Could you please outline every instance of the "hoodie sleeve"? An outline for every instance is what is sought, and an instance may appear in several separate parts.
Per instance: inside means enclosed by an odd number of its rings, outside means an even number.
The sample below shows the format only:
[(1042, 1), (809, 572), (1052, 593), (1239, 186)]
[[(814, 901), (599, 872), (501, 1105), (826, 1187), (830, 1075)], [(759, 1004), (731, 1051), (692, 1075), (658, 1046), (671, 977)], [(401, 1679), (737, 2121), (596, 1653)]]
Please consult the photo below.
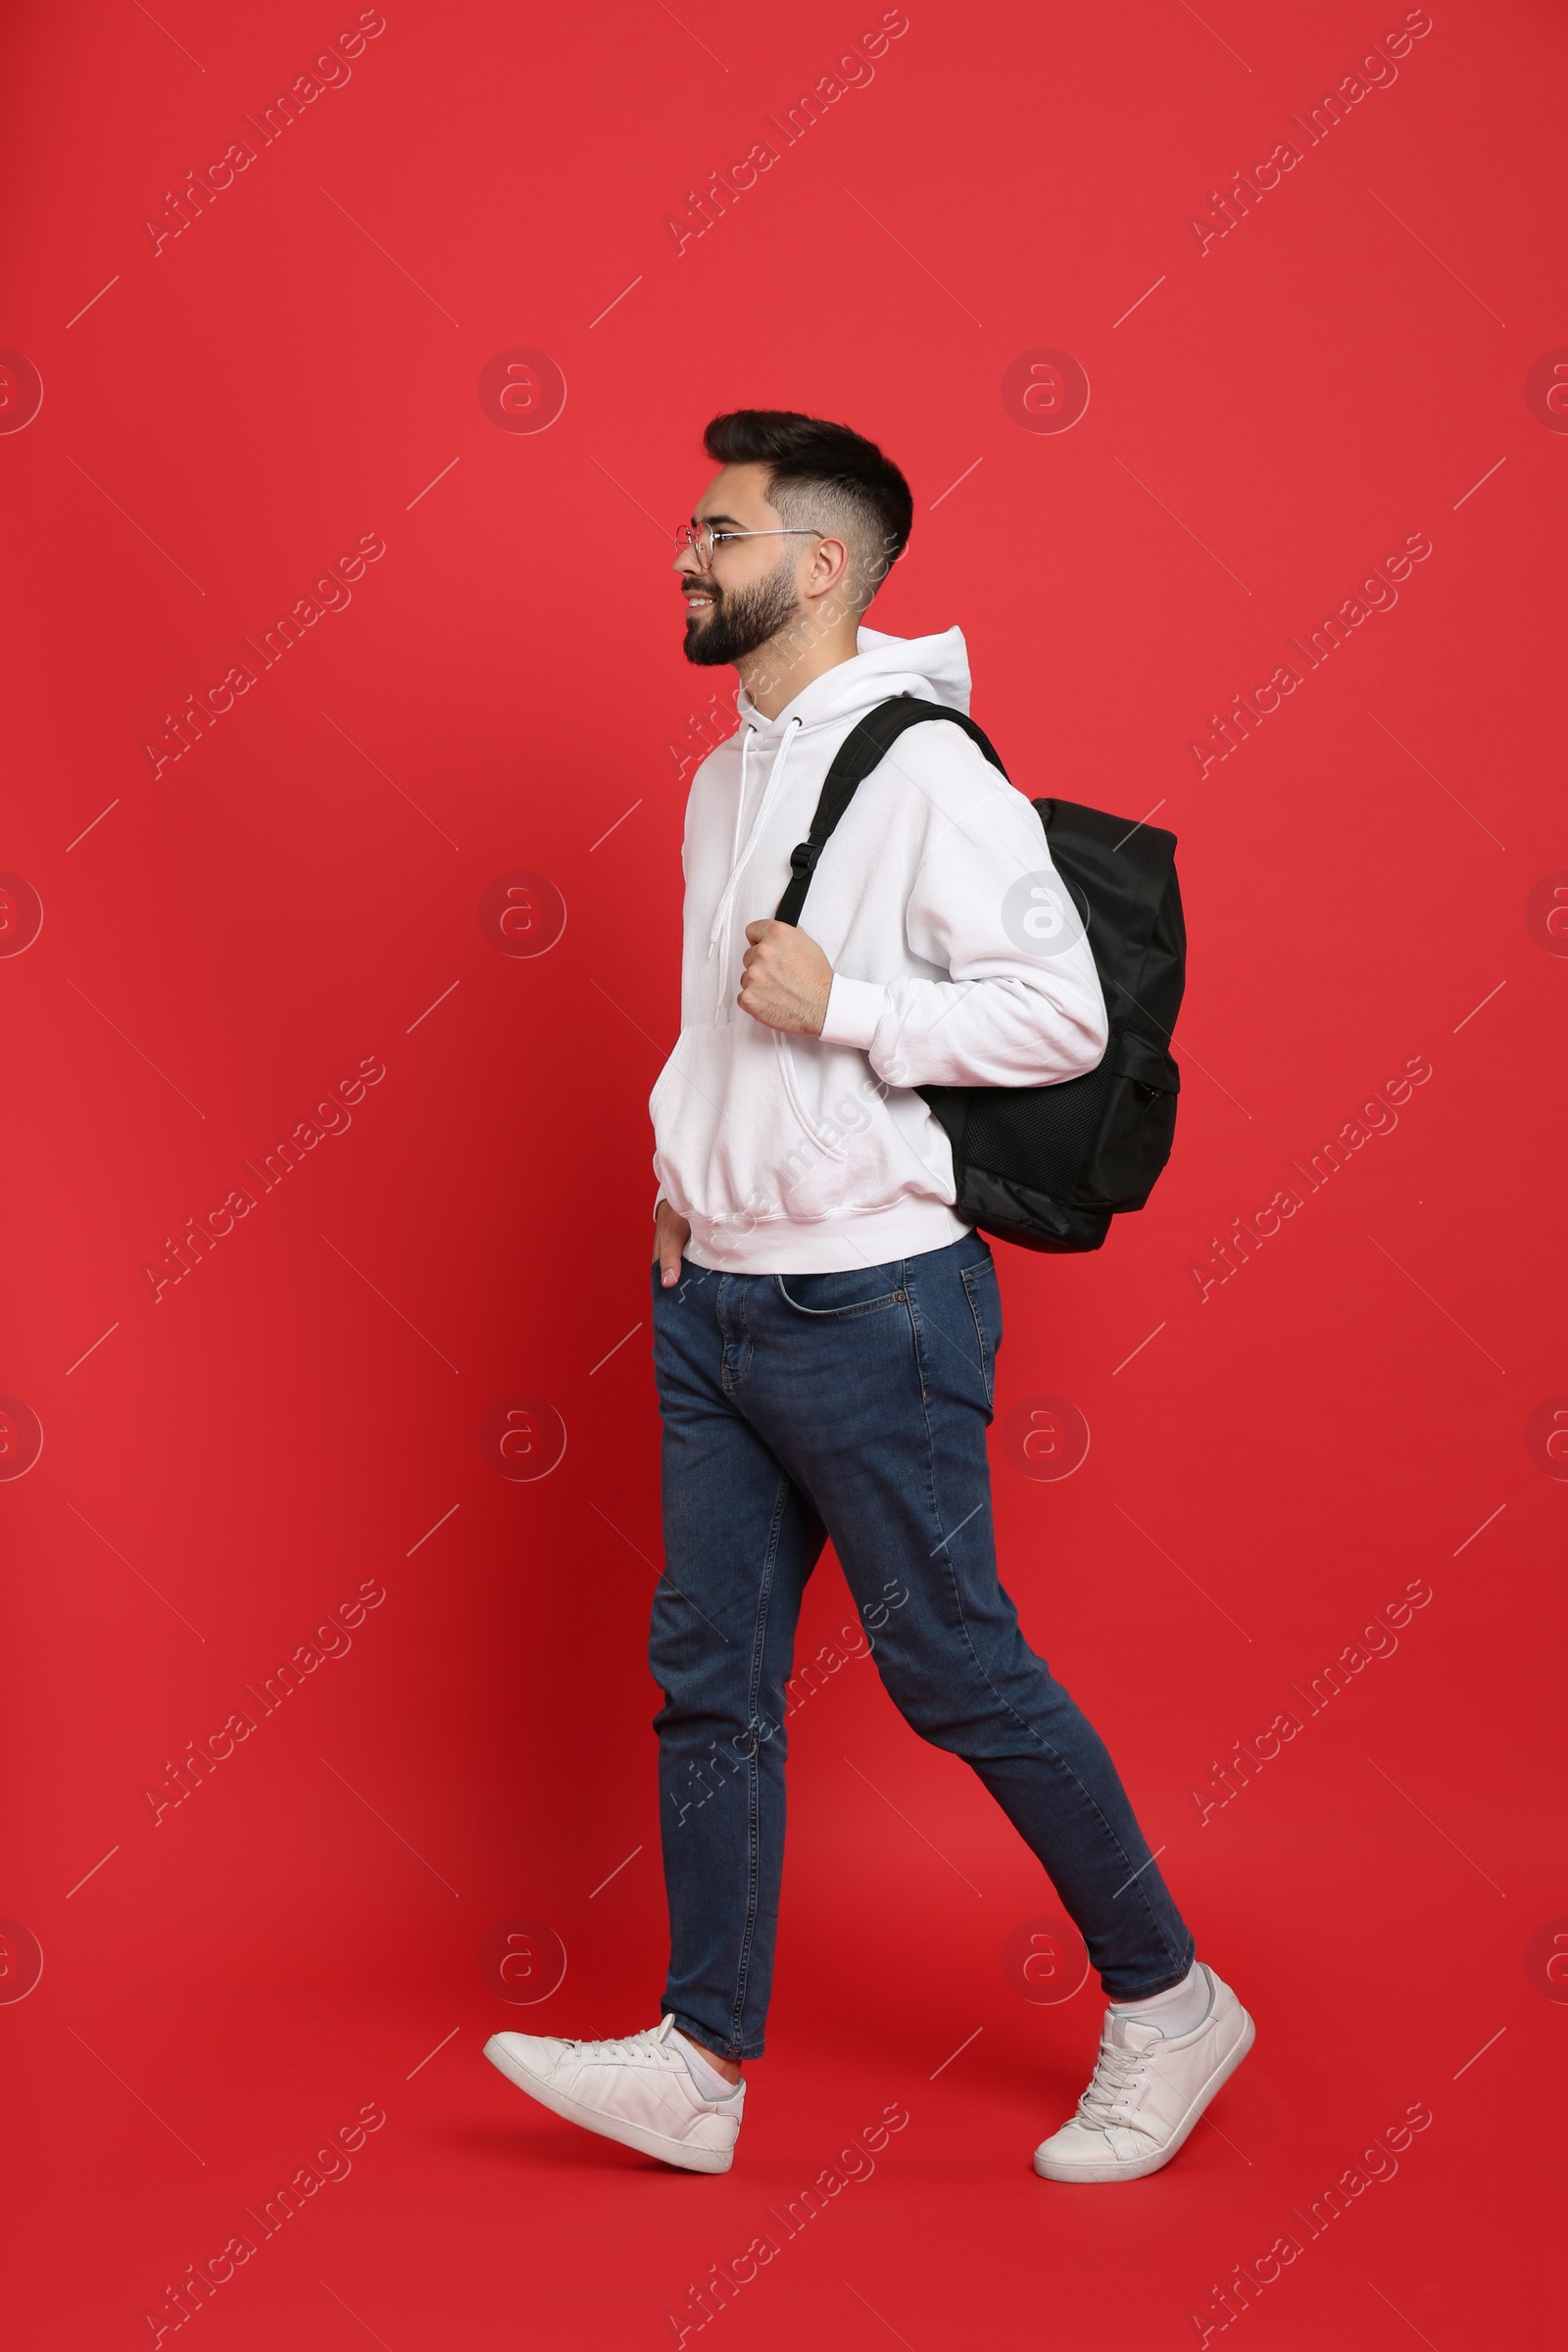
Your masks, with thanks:
[[(1066, 1081), (1098, 1066), (1106, 1047), (1109, 1024), (1092, 952), (1073, 915), (1059, 953), (1047, 953), (1047, 943), (1068, 899), (1054, 866), (1038, 814), (1024, 795), (1000, 778), (965, 737), (958, 755), (908, 760), (906, 777), (926, 801), (925, 843), (905, 912), (910, 954), (950, 975), (945, 980), (905, 975), (884, 983), (834, 974), (822, 1041), (864, 1049), (876, 1075), (889, 1085), (1039, 1085)], [(915, 736), (953, 744), (950, 730), (921, 728)]]

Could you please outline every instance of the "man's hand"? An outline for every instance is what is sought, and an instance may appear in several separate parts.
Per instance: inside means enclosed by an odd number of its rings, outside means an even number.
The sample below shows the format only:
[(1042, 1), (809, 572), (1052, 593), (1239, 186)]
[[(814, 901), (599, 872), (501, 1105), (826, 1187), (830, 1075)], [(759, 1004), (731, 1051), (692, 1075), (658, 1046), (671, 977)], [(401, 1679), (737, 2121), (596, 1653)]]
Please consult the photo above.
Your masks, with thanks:
[(743, 979), (737, 1002), (743, 1010), (761, 1023), (777, 1031), (821, 1035), (834, 972), (818, 944), (799, 928), (769, 918), (750, 923), (745, 933), (750, 945), (743, 959)]
[(655, 1256), (661, 1270), (662, 1287), (671, 1288), (680, 1277), (683, 1250), (692, 1234), (689, 1222), (674, 1211), (668, 1200), (661, 1200), (657, 1207)]

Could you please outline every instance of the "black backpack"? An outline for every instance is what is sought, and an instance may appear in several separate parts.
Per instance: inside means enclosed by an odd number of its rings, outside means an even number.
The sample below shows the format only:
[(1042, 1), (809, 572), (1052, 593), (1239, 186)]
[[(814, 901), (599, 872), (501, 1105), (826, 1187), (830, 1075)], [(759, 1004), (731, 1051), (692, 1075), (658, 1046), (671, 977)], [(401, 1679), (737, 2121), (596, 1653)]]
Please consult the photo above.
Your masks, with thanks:
[[(958, 1215), (981, 1229), (1024, 1248), (1063, 1253), (1101, 1248), (1113, 1214), (1141, 1209), (1170, 1153), (1180, 1080), (1168, 1045), (1184, 992), (1186, 934), (1174, 860), (1175, 834), (1061, 799), (1036, 799), (1053, 864), (1072, 893), (1086, 927), (1109, 1016), (1109, 1042), (1098, 1067), (1071, 1080), (1039, 1087), (918, 1087), (952, 1142)], [(857, 789), (907, 726), (940, 719), (961, 727), (1001, 773), (1004, 764), (979, 726), (955, 710), (904, 694), (875, 708), (846, 737), (824, 780), (808, 837), (791, 853), (792, 877), (776, 909), (776, 919), (797, 926), (818, 857)]]

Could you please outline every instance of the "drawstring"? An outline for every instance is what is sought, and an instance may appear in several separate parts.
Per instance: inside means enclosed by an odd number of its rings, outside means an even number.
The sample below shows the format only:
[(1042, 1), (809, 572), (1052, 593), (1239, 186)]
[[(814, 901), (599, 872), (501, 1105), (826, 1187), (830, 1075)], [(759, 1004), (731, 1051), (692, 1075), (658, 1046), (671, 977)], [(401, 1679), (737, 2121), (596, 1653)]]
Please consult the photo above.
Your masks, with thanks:
[[(740, 850), (740, 832), (743, 819), (750, 753), (755, 729), (749, 725), (743, 744), (741, 782), (737, 806), (730, 876), (716, 908), (710, 932), (709, 955), (711, 959), (726, 933), (732, 905), (743, 872), (762, 833), (782, 781), (789, 749), (805, 722), (797, 716), (780, 742), (756, 818), (750, 830), (744, 851)], [(720, 1020), (724, 1009), (721, 1005), (714, 1017)]]
[(745, 811), (750, 756), (756, 732), (755, 725), (748, 723), (743, 739), (740, 781), (735, 813), (730, 861), (730, 880), (720, 897), (710, 932), (709, 954), (710, 959), (714, 952), (731, 898), (740, 851), (741, 831)]
[(743, 739), (741, 769), (732, 839), (730, 869), (733, 873), (740, 849), (741, 831), (746, 804), (750, 754), (757, 731), (754, 724), (748, 722)]

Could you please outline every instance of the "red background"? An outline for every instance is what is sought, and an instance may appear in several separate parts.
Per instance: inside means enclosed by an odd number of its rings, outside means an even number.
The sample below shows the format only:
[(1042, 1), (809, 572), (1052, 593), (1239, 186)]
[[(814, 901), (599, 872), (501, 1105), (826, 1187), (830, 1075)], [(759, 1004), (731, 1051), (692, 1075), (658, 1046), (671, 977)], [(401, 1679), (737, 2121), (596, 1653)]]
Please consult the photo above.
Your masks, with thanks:
[[(39, 894), (43, 930), (1, 965), (12, 1118), (1, 1387), (40, 1418), (42, 1456), (0, 1494), (9, 1557), (1, 1911), (42, 1946), (42, 1981), (1, 2014), (14, 2339), (75, 2347), (151, 2341), (141, 2316), (367, 2101), (385, 2127), (190, 2323), (219, 2348), (670, 2344), (666, 2316), (893, 2099), (910, 2124), (705, 2334), (768, 2346), (1197, 2342), (1189, 2316), (1414, 2101), (1433, 2125), (1235, 2324), (1251, 2346), (1539, 2343), (1564, 2309), (1546, 2239), (1553, 2058), (1568, 2017), (1526, 1946), (1568, 1907), (1556, 1837), (1562, 1487), (1525, 1443), (1530, 1414), (1567, 1387), (1561, 1279), (1560, 952), (1530, 893), (1568, 863), (1547, 689), (1561, 636), (1562, 437), (1525, 377), (1567, 338), (1559, 211), (1564, 25), (1548, 6), (1460, 0), (1251, 213), (1202, 253), (1188, 223), (1404, 16), (1348, 2), (972, 9), (919, 0), (874, 72), (681, 254), (663, 223), (881, 13), (629, 0), (591, 12), (410, 5), (185, 232), (155, 250), (140, 222), (310, 65), (340, 21), (313, 6), (12, 4), (0, 167), (12, 258), (0, 336), (40, 371), (42, 410), (0, 445), (9, 514), (4, 865)], [(661, 1546), (647, 1294), (651, 1086), (677, 1029), (681, 743), (717, 683), (682, 663), (666, 537), (705, 481), (702, 422), (742, 402), (843, 416), (889, 447), (916, 489), (916, 533), (871, 618), (895, 632), (965, 627), (982, 719), (1022, 783), (1174, 826), (1193, 942), (1177, 1152), (1149, 1208), (1078, 1262), (1005, 1250), (995, 1468), (1003, 1570), (1032, 1636), (1109, 1738), (1201, 1948), (1257, 2014), (1257, 2051), (1173, 2169), (1117, 2196), (1043, 2185), (1027, 2161), (1087, 2077), (1099, 1999), (1034, 2007), (1004, 1978), (1004, 1944), (1055, 1899), (975, 1781), (906, 1730), (861, 1663), (831, 1677), (792, 1725), (792, 1831), (770, 2043), (730, 2177), (678, 2178), (535, 2112), (478, 2057), (496, 2028), (612, 2034), (653, 2022), (665, 1953), (645, 1623)], [(1187, 744), (1413, 532), (1432, 555), (1243, 748), (1200, 779)], [(154, 774), (142, 743), (368, 532), (386, 555), (184, 758)], [(157, 1303), (141, 1268), (367, 1056), (387, 1073), (330, 1138)], [(1191, 1790), (1414, 1578), (1434, 1598), (1232, 1805), (1200, 1822)], [(1398, 1117), (1206, 1299), (1188, 1270), (1413, 1055), (1433, 1066)], [(333, 1659), (156, 1826), (142, 1791), (368, 1580), (387, 1595)], [(1073, 355), (1093, 394), (1070, 432), (1025, 431), (1000, 395), (1009, 363), (1040, 345)], [(1019, 1476), (999, 1418), (1040, 1393), (1071, 1399), (1093, 1439), (1070, 1480)], [(548, 1400), (568, 1440), (548, 1479), (505, 1480), (479, 1449), (483, 1416), (517, 1392)], [(568, 394), (548, 431), (503, 431), (476, 395), (487, 363), (519, 346), (550, 355)], [(477, 920), (485, 888), (518, 869), (548, 877), (568, 914), (548, 955), (504, 956)], [(520, 1916), (564, 1940), (564, 1985), (526, 2009), (480, 1981), (480, 1944)], [(808, 1597), (803, 1654), (849, 1618), (831, 1558)]]

